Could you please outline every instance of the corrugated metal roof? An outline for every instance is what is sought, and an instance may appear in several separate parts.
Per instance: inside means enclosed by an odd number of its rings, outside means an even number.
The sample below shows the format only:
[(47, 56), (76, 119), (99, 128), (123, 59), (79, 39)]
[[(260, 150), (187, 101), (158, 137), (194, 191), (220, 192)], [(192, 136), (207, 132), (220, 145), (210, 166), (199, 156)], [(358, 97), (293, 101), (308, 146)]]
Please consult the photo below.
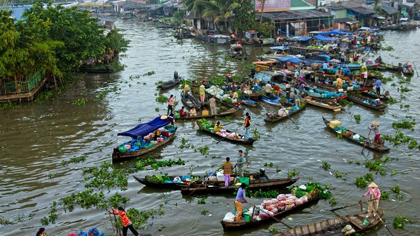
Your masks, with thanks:
[(277, 12), (263, 13), (263, 17), (273, 20), (288, 20), (301, 19), (314, 18), (325, 17), (329, 17), (333, 16), (331, 14), (316, 10), (302, 10), (298, 11), (289, 11)]
[(382, 3), (381, 5), (381, 9), (387, 13), (387, 14), (391, 15), (396, 13), (397, 11), (396, 9), (392, 7), (388, 4), (386, 3)]

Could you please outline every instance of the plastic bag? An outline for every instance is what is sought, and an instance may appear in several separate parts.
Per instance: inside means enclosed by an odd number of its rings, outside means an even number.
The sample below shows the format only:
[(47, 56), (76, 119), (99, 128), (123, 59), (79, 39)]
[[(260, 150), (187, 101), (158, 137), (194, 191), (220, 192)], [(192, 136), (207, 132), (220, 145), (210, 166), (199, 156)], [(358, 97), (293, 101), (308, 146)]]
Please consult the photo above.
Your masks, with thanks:
[(231, 212), (228, 212), (223, 219), (224, 222), (234, 222), (235, 215)]

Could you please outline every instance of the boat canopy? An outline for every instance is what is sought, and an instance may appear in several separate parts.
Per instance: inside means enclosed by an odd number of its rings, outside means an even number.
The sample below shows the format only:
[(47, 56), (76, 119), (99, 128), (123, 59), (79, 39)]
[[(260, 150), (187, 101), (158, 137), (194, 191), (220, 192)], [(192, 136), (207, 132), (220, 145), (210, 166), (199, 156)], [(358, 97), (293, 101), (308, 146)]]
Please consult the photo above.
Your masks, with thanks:
[(307, 41), (311, 39), (313, 37), (308, 36), (304, 36), (300, 37), (295, 36), (295, 37), (290, 38), (295, 41)]
[(315, 39), (323, 41), (335, 41), (340, 39), (338, 38), (332, 38), (321, 35), (317, 35), (313, 37), (315, 38)]
[(153, 120), (149, 122), (146, 123), (142, 123), (131, 129), (125, 132), (119, 133), (117, 134), (120, 136), (128, 136), (135, 139), (139, 137), (142, 137), (148, 135), (149, 133), (154, 131), (170, 123), (172, 119), (170, 118), (163, 119), (160, 117), (158, 117)]
[(302, 61), (298, 58), (294, 57), (278, 57), (277, 60), (281, 62), (290, 62), (296, 64), (298, 64)]
[(274, 46), (269, 48), (272, 50), (285, 50), (290, 49), (288, 47), (284, 46)]
[(349, 32), (343, 31), (336, 29), (334, 30), (329, 31), (318, 33), (321, 35), (346, 35), (353, 34), (353, 32)]

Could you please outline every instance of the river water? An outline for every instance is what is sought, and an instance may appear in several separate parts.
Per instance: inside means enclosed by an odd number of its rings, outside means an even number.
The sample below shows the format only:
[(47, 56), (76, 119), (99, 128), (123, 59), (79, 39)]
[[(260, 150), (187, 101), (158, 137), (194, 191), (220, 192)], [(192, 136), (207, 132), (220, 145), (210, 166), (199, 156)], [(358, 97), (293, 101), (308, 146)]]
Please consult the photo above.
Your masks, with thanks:
[[(139, 121), (146, 122), (165, 112), (166, 106), (155, 101), (158, 92), (154, 83), (160, 80), (169, 80), (176, 69), (182, 77), (203, 79), (215, 74), (221, 75), (229, 71), (241, 71), (242, 66), (251, 62), (239, 62), (225, 61), (223, 53), (228, 47), (205, 44), (193, 40), (175, 41), (171, 29), (158, 29), (148, 23), (132, 20), (115, 22), (131, 42), (128, 51), (121, 55), (121, 63), (126, 66), (124, 71), (109, 75), (87, 75), (85, 79), (76, 82), (75, 86), (52, 99), (1, 112), (0, 127), (1, 175), (3, 179), (0, 185), (0, 218), (9, 219), (16, 224), (0, 226), (0, 235), (33, 235), (41, 225), (40, 219), (48, 215), (52, 202), (84, 189), (82, 170), (87, 167), (96, 166), (105, 161), (111, 161), (112, 148), (122, 141), (116, 134), (137, 125)], [(193, 173), (204, 173), (221, 164), (226, 156), (236, 158), (238, 149), (244, 150), (250, 171), (256, 171), (266, 163), (272, 162), (275, 167), (264, 167), (270, 177), (286, 177), (287, 173), (295, 169), (300, 172), (299, 185), (312, 180), (330, 186), (339, 206), (357, 203), (366, 190), (358, 189), (354, 183), (356, 178), (369, 173), (368, 168), (354, 163), (384, 156), (366, 150), (361, 154), (361, 147), (339, 139), (325, 129), (321, 116), (338, 119), (348, 128), (367, 135), (367, 127), (374, 120), (379, 120), (382, 134), (396, 134), (390, 124), (409, 115), (419, 121), (420, 79), (415, 75), (408, 86), (413, 90), (402, 94), (397, 89), (398, 79), (394, 78), (397, 87), (392, 87), (390, 81), (384, 86), (398, 102), (388, 107), (384, 113), (375, 112), (356, 105), (345, 107), (344, 111), (334, 114), (326, 110), (310, 107), (290, 120), (272, 125), (266, 125), (263, 120), (265, 113), (274, 109), (264, 105), (260, 108), (248, 109), (232, 117), (232, 121), (222, 121), (226, 126), (234, 130), (239, 129), (246, 111), (251, 113), (253, 127), (258, 129), (261, 137), (252, 147), (245, 147), (218, 140), (196, 132), (197, 127), (191, 122), (178, 122), (179, 127), (175, 141), (156, 154), (163, 160), (181, 158), (187, 162), (185, 166), (175, 166), (162, 168), (157, 171), (140, 171), (136, 174), (141, 176), (162, 172), (182, 175), (189, 171), (189, 166), (194, 166)], [(156, 209), (167, 200), (163, 207), (164, 214), (148, 220), (144, 231), (156, 235), (270, 235), (269, 228), (273, 227), (279, 231), (286, 229), (283, 224), (273, 222), (252, 230), (224, 233), (220, 223), (226, 213), (233, 210), (233, 196), (209, 196), (205, 205), (198, 205), (196, 197), (182, 196), (180, 192), (147, 188), (130, 177), (127, 190), (119, 193), (123, 196), (131, 198), (126, 207), (146, 211)], [(386, 143), (393, 148), (385, 155), (393, 158), (386, 166), (387, 176), (382, 176), (374, 173), (374, 180), (383, 192), (390, 192), (390, 200), (381, 201), (380, 207), (385, 210), (387, 226), (396, 235), (418, 235), (420, 230), (419, 224), (407, 224), (404, 230), (393, 229), (391, 221), (399, 215), (419, 219), (418, 207), (420, 203), (418, 149), (410, 150), (404, 145), (394, 147), (391, 143)], [(81, 209), (78, 205), (72, 213), (65, 213), (59, 205), (57, 223), (46, 226), (49, 235), (61, 235), (95, 226), (110, 236), (112, 231), (108, 216), (100, 209)], [(396, 64), (408, 60), (420, 65), (418, 53), (420, 30), (408, 32), (387, 32), (384, 44), (393, 46), (395, 51), (379, 52), (385, 62)], [(336, 216), (329, 209), (334, 208), (326, 201), (320, 199), (318, 203), (288, 216), (282, 220), (292, 227)], [(210, 154), (207, 158), (192, 149), (179, 149), (183, 137), (197, 148), (208, 144)], [(321, 168), (321, 160), (329, 163), (332, 169), (345, 173), (346, 181)], [(87, 161), (62, 166), (60, 162), (84, 155)], [(397, 184), (405, 197), (400, 201), (389, 188)], [(96, 97), (100, 92), (116, 87), (118, 91), (108, 93), (104, 100), (97, 101)], [(420, 141), (419, 128), (402, 131), (406, 134)], [(383, 225), (367, 235), (390, 235)], [(257, 55), (268, 48), (255, 48), (247, 47), (248, 54)], [(70, 103), (79, 98), (88, 99), (87, 105), (75, 106)], [(357, 212), (358, 206), (337, 211), (341, 214)], [(180, 89), (174, 89), (162, 94), (168, 97), (171, 93), (179, 97)], [(357, 125), (353, 117), (356, 113), (361, 116), (361, 123)], [(262, 199), (250, 199), (252, 204), (261, 203)], [(142, 76), (151, 70), (156, 73), (150, 76)], [(199, 213), (204, 209), (209, 212), (205, 215)], [(391, 170), (397, 171), (396, 175), (391, 176)], [(401, 109), (401, 104), (411, 106)], [(122, 166), (136, 164), (132, 161)], [(276, 168), (283, 170), (277, 174)], [(47, 174), (55, 174), (51, 179)]]

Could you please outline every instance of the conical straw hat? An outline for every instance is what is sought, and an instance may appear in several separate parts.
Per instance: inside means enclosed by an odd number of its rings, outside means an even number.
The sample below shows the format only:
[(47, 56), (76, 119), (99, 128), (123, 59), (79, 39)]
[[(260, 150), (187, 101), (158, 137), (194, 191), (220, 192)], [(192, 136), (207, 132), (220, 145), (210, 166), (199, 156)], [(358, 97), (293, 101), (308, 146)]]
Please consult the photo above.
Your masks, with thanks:
[(373, 182), (367, 186), (370, 188), (377, 188), (378, 186)]

